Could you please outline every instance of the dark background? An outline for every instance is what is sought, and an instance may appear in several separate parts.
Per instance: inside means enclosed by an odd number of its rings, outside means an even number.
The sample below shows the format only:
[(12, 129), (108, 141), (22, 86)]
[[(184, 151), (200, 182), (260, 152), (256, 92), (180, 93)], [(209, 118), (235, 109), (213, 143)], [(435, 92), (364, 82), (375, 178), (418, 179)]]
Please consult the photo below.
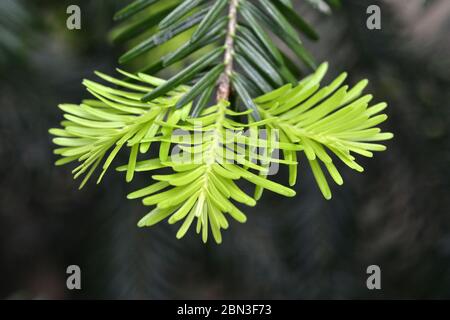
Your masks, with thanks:
[[(0, 73), (0, 298), (139, 298), (236, 299), (285, 298), (289, 299), (388, 298), (450, 298), (450, 90), (450, 0), (422, 0), (347, 1), (331, 16), (321, 14), (299, 1), (299, 11), (320, 33), (321, 41), (306, 44), (318, 61), (330, 61), (330, 77), (348, 70), (352, 84), (363, 77), (371, 80), (370, 89), (377, 101), (387, 101), (389, 118), (383, 128), (395, 133), (395, 138), (387, 143), (388, 150), (362, 162), (366, 170), (362, 175), (341, 166), (345, 182), (342, 187), (333, 186), (333, 200), (323, 200), (308, 167), (301, 164), (296, 198), (285, 199), (267, 192), (255, 208), (245, 208), (249, 220), (246, 224), (233, 223), (224, 234), (223, 244), (218, 246), (211, 241), (205, 246), (193, 232), (180, 241), (175, 238), (176, 227), (163, 223), (148, 229), (136, 228), (136, 222), (147, 210), (137, 201), (127, 201), (124, 195), (149, 181), (149, 176), (139, 176), (135, 183), (127, 185), (121, 175), (110, 172), (101, 185), (90, 184), (79, 192), (68, 167), (56, 168), (48, 128), (57, 126), (62, 116), (56, 104), (64, 102), (77, 103), (88, 95), (80, 84), (83, 78), (93, 78), (93, 70), (113, 73), (117, 57), (125, 49), (107, 42), (107, 34), (113, 25), (111, 18), (114, 12), (129, 1), (98, 0), (94, 1), (29, 1), (1, 0), (0, 6)], [(82, 291), (66, 290), (66, 267), (72, 264), (80, 265), (82, 272)], [(68, 4), (78, 4), (82, 11), (82, 30), (70, 31), (65, 28)], [(371, 4), (379, 4), (382, 15), (382, 30), (369, 31), (366, 27), (366, 7)], [(366, 267), (372, 264), (380, 265), (382, 274), (382, 290), (369, 291), (366, 287)]]

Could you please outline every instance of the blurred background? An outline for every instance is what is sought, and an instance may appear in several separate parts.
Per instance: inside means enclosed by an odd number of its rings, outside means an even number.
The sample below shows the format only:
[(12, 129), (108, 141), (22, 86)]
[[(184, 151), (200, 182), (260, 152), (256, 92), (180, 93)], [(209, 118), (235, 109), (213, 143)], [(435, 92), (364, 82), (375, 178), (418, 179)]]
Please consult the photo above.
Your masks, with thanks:
[[(148, 211), (139, 202), (126, 200), (125, 195), (148, 182), (149, 176), (139, 176), (135, 183), (127, 185), (121, 175), (110, 172), (100, 186), (91, 183), (81, 191), (72, 179), (69, 167), (56, 168), (48, 128), (58, 126), (61, 116), (57, 103), (76, 103), (89, 96), (80, 83), (83, 78), (93, 78), (93, 70), (112, 73), (124, 48), (110, 43), (108, 37), (114, 12), (130, 1), (124, 0), (45, 0), (33, 1), (1, 0), (0, 8), (0, 299), (79, 299), (83, 298), (206, 299), (307, 299), (450, 298), (450, 0), (344, 0), (341, 8), (328, 16), (297, 0), (298, 10), (319, 32), (321, 40), (306, 43), (318, 61), (330, 61), (329, 79), (343, 71), (349, 71), (351, 84), (366, 77), (377, 101), (387, 101), (389, 118), (383, 128), (395, 133), (395, 138), (387, 143), (388, 151), (378, 154), (372, 159), (361, 159), (366, 172), (359, 174), (341, 166), (345, 183), (341, 188), (333, 187), (333, 200), (324, 200), (308, 168), (301, 168), (296, 198), (282, 198), (267, 192), (255, 208), (244, 208), (249, 218), (246, 224), (233, 223), (224, 234), (223, 244), (219, 246), (211, 241), (205, 246), (193, 232), (180, 241), (175, 239), (176, 227), (163, 223), (148, 229), (136, 228), (136, 221)], [(80, 265), (82, 274), (82, 290), (66, 290), (66, 267), (73, 264)], [(82, 29), (70, 31), (66, 27), (66, 7), (71, 4), (80, 5), (82, 14)], [(368, 290), (366, 268), (373, 264), (380, 265), (382, 290)], [(372, 3), (381, 7), (381, 30), (368, 30), (366, 9)], [(279, 182), (287, 181), (286, 172), (282, 172)]]

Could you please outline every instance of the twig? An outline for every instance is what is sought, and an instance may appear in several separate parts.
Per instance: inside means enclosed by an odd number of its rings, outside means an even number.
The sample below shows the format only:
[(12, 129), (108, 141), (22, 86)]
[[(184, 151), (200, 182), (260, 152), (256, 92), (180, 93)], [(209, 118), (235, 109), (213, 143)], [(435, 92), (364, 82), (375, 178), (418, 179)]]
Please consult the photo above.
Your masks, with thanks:
[(234, 39), (236, 31), (237, 23), (237, 9), (239, 0), (231, 0), (230, 3), (228, 17), (229, 18), (225, 43), (224, 63), (225, 67), (224, 71), (220, 77), (219, 84), (216, 97), (217, 101), (222, 100), (228, 100), (230, 95), (231, 87), (231, 79), (233, 68), (234, 44)]

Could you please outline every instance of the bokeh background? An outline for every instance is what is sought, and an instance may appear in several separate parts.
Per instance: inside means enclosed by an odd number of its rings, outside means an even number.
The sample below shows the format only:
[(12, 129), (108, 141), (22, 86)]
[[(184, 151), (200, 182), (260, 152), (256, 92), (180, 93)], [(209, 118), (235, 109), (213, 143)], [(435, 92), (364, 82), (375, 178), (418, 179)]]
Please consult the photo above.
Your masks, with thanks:
[[(149, 229), (137, 229), (136, 222), (147, 210), (137, 201), (127, 201), (124, 195), (148, 182), (149, 176), (139, 176), (135, 183), (127, 185), (121, 175), (111, 172), (100, 186), (91, 183), (81, 191), (72, 179), (69, 167), (55, 168), (48, 128), (57, 126), (62, 116), (56, 105), (63, 102), (77, 103), (88, 95), (81, 85), (82, 78), (93, 78), (93, 70), (113, 72), (117, 58), (124, 48), (110, 43), (107, 36), (113, 25), (111, 15), (128, 0), (45, 0), (33, 1), (1, 0), (0, 5), (0, 299), (79, 299), (83, 298), (206, 299), (307, 299), (450, 298), (450, 0), (343, 0), (342, 8), (328, 16), (297, 0), (299, 12), (320, 32), (320, 41), (306, 43), (318, 61), (329, 60), (331, 69), (329, 78), (347, 70), (353, 83), (362, 78), (370, 79), (370, 90), (378, 100), (389, 102), (389, 119), (383, 128), (395, 133), (395, 139), (388, 142), (388, 150), (362, 162), (367, 171), (360, 175), (341, 166), (345, 183), (341, 188), (334, 187), (332, 201), (323, 200), (308, 167), (301, 167), (296, 198), (284, 199), (267, 192), (256, 207), (244, 209), (249, 218), (246, 224), (233, 223), (224, 234), (223, 245), (210, 242), (205, 246), (193, 232), (179, 242), (175, 237), (176, 227), (163, 223)], [(82, 272), (82, 291), (66, 290), (66, 267), (72, 264), (80, 265)], [(66, 27), (66, 7), (71, 4), (80, 5), (82, 12), (82, 30), (69, 31)], [(380, 265), (382, 273), (382, 290), (369, 291), (366, 287), (366, 267), (372, 264)], [(366, 27), (366, 7), (371, 4), (380, 5), (382, 15), (382, 30), (369, 31)], [(284, 171), (279, 181), (287, 181)]]

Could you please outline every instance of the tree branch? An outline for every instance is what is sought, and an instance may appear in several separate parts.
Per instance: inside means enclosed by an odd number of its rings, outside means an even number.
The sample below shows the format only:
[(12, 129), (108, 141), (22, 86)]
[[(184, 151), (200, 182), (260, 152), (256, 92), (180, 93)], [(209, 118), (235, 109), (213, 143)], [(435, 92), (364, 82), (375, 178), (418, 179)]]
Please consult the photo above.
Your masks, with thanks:
[(236, 31), (237, 23), (237, 9), (239, 0), (230, 0), (230, 3), (228, 16), (229, 20), (227, 29), (227, 33), (225, 41), (225, 46), (224, 61), (225, 67), (224, 71), (220, 77), (219, 84), (216, 97), (217, 101), (224, 100), (229, 100), (230, 93), (231, 89), (231, 77), (233, 69), (234, 43), (234, 39)]

